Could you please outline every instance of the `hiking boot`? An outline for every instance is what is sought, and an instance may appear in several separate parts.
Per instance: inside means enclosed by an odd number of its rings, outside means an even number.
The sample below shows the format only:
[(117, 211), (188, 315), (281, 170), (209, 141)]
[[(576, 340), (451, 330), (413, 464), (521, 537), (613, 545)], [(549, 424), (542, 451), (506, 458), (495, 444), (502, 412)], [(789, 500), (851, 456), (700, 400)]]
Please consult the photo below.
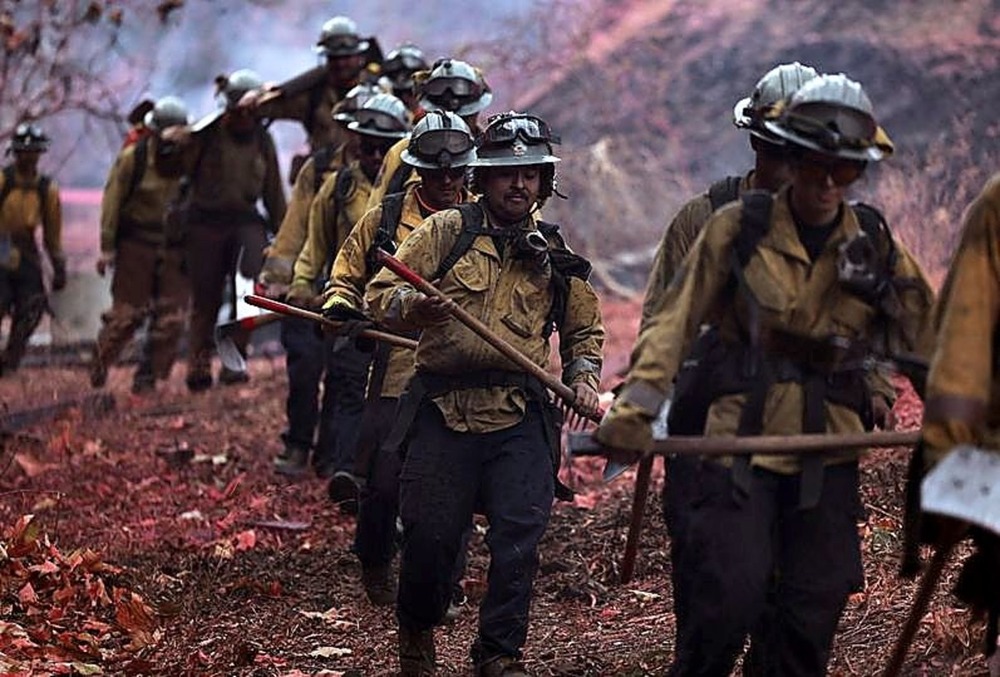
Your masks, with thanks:
[(455, 622), (462, 613), (468, 601), (463, 589), (460, 585), (454, 585), (452, 596), (444, 616), (443, 622), (447, 624)]
[(396, 600), (397, 591), (396, 584), (392, 577), (392, 571), (389, 565), (362, 567), (361, 581), (368, 599), (373, 606), (380, 607), (393, 605)]
[(295, 445), (286, 445), (282, 453), (275, 458), (273, 462), (274, 471), (278, 474), (288, 477), (301, 477), (307, 474), (308, 468), (309, 450)]
[(523, 664), (515, 658), (508, 656), (497, 656), (476, 665), (476, 677), (530, 677)]
[(244, 370), (233, 370), (223, 366), (218, 379), (220, 384), (225, 385), (234, 385), (247, 383), (250, 379), (249, 374)]
[[(345, 471), (338, 471), (333, 474), (328, 486), (328, 495), (331, 501), (338, 504), (343, 513), (356, 516), (358, 509), (360, 485), (352, 473)], [(322, 477), (322, 465), (317, 470), (317, 474)]]
[(101, 388), (105, 386), (108, 378), (108, 370), (106, 365), (102, 359), (95, 352), (92, 357), (89, 367), (89, 373), (90, 383), (93, 388)]
[(204, 371), (198, 370), (189, 372), (186, 378), (186, 384), (189, 391), (193, 393), (203, 392), (211, 388), (213, 383), (213, 379), (210, 371)]
[(419, 677), (436, 674), (436, 653), (434, 644), (433, 629), (429, 629), (421, 631), (413, 631), (399, 626), (399, 653), (400, 673), (402, 677)]

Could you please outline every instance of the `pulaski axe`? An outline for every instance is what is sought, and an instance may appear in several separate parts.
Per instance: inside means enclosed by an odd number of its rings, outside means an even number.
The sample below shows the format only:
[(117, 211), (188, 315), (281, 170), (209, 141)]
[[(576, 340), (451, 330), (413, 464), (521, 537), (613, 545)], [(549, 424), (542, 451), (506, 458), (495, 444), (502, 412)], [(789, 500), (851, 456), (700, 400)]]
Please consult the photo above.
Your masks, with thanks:
[[(867, 433), (825, 434), (807, 434), (768, 436), (720, 437), (686, 436), (666, 436), (666, 430), (654, 422), (654, 446), (651, 453), (643, 456), (639, 461), (636, 479), (636, 487), (625, 550), (621, 567), (621, 583), (628, 583), (633, 576), (653, 460), (658, 455), (666, 456), (676, 454), (715, 456), (743, 454), (795, 455), (841, 449), (858, 449), (915, 445), (920, 436), (919, 431), (882, 431)], [(569, 435), (568, 444), (570, 452), (575, 456), (605, 456), (609, 453), (588, 432)], [(604, 473), (623, 471), (628, 466), (609, 464)], [(664, 417), (662, 411), (657, 421)]]
[(281, 319), (282, 315), (274, 312), (250, 316), (217, 325), (215, 329), (215, 338), (218, 354), (223, 367), (233, 371), (246, 371), (246, 360), (238, 346), (246, 344), (251, 333), (255, 330)]
[[(1000, 536), (1000, 453), (963, 445), (956, 448), (926, 475), (921, 484), (921, 512), (951, 518), (961, 525), (978, 527)], [(896, 643), (883, 677), (897, 677), (901, 672), (906, 655), (928, 606), (944, 568), (957, 543), (964, 537), (969, 529), (960, 527), (937, 547), (927, 569), (922, 577), (906, 622)]]

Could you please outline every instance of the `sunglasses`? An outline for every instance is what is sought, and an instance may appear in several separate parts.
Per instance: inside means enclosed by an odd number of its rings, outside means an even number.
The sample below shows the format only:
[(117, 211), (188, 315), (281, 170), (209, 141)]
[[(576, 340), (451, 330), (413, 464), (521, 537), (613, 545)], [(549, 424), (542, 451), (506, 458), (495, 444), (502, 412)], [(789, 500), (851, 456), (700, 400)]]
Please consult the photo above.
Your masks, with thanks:
[(867, 163), (862, 161), (846, 160), (832, 160), (816, 154), (805, 154), (797, 160), (796, 165), (800, 173), (811, 182), (825, 182), (828, 176), (835, 185), (841, 187), (848, 186), (857, 180), (863, 174)]
[(513, 142), (519, 136), (526, 142), (530, 144), (547, 143), (560, 143), (559, 137), (553, 133), (547, 123), (539, 118), (529, 115), (502, 115), (489, 123), (481, 136), (481, 144), (505, 144)]

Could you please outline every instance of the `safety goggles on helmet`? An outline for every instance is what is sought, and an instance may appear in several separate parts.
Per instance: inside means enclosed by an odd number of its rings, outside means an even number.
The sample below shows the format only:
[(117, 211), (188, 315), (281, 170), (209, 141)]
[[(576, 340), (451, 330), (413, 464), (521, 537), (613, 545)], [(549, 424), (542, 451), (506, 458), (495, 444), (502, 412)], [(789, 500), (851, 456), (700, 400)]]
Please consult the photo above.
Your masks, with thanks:
[(834, 159), (819, 153), (806, 151), (797, 157), (795, 164), (798, 171), (810, 182), (824, 183), (828, 176), (836, 186), (843, 187), (850, 185), (860, 178), (868, 164), (864, 161), (843, 159)]
[(465, 78), (457, 77), (437, 77), (426, 80), (422, 86), (422, 93), (426, 96), (432, 98), (444, 98), (448, 96), (460, 98), (479, 97), (482, 93), (481, 87), (475, 82)]
[(480, 136), (480, 145), (495, 145), (512, 143), (519, 137), (529, 144), (550, 143), (560, 143), (559, 137), (552, 132), (548, 124), (539, 118), (529, 115), (504, 115), (492, 120)]
[(407, 134), (408, 130), (402, 121), (391, 115), (379, 110), (368, 108), (362, 108), (354, 113), (354, 121), (350, 123), (349, 129), (367, 135), (401, 138)]
[(15, 151), (39, 152), (43, 152), (47, 150), (50, 141), (47, 135), (37, 126), (31, 123), (19, 123), (16, 128), (11, 143), (11, 149)]
[(474, 147), (474, 141), (468, 133), (459, 129), (442, 129), (440, 130), (432, 130), (411, 138), (409, 145), (410, 152), (423, 157), (431, 158), (436, 157), (442, 152), (446, 152), (453, 156), (468, 152)]
[(827, 122), (813, 117), (789, 112), (783, 122), (785, 127), (791, 131), (814, 142), (824, 149), (831, 151), (835, 151), (842, 148), (864, 148), (870, 146), (876, 130), (875, 123), (869, 119), (862, 121), (859, 116), (844, 116), (838, 117), (836, 126)]

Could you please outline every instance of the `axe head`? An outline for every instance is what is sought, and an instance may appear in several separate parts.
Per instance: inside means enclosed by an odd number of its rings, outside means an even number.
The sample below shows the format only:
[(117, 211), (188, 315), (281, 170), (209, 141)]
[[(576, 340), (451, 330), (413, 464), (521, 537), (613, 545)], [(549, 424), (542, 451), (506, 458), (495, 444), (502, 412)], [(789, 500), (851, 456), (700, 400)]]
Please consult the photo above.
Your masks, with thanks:
[(249, 336), (250, 330), (245, 328), (237, 320), (217, 326), (215, 330), (215, 338), (218, 355), (223, 366), (227, 369), (233, 371), (245, 372), (247, 368), (246, 360), (237, 345), (236, 339), (244, 334)]
[(966, 445), (957, 447), (924, 478), (921, 487), (921, 507), (923, 511), (955, 518), (1000, 535), (1000, 452), (980, 449)]

